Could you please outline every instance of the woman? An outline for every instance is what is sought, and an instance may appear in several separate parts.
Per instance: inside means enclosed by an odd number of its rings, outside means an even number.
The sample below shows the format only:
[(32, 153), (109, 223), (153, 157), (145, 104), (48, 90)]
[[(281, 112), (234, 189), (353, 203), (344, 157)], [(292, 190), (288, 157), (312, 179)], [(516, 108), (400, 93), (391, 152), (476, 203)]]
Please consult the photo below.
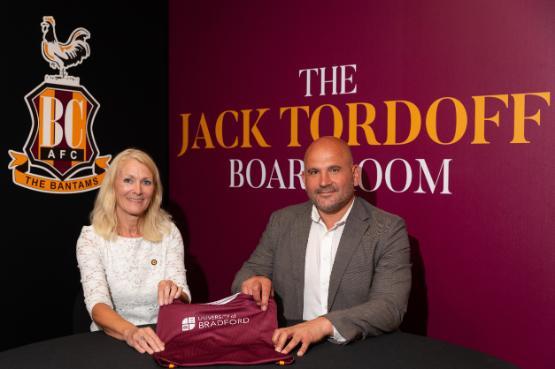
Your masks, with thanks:
[(156, 323), (159, 306), (170, 304), (175, 298), (189, 303), (190, 293), (185, 276), (183, 242), (179, 231), (172, 221), (168, 213), (161, 209), (162, 191), (159, 172), (153, 160), (145, 152), (135, 149), (127, 149), (116, 156), (108, 170), (98, 193), (91, 216), (91, 225), (83, 227), (77, 243), (77, 256), (86, 305), (92, 319), (91, 330), (102, 329), (109, 335), (126, 342), (140, 352), (152, 354), (164, 350), (164, 344), (150, 327), (138, 327), (142, 325)]

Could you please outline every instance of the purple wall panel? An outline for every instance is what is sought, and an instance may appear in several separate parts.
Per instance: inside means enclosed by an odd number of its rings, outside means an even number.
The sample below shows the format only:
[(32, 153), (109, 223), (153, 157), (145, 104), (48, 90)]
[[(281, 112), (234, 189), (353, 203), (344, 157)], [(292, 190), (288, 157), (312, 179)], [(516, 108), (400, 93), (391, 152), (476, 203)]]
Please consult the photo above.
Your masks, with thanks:
[[(408, 100), (416, 106), (423, 122), (419, 137), (405, 145), (367, 145), (363, 131), (358, 131), (359, 146), (352, 148), (356, 162), (373, 158), (385, 169), (395, 159), (390, 176), (393, 189), (402, 188), (407, 176), (400, 158), (410, 165), (413, 179), (407, 191), (396, 193), (383, 184), (374, 192), (357, 191), (377, 206), (406, 218), (413, 247), (415, 267), (415, 290), (407, 317), (409, 330), (424, 322), (421, 333), (483, 351), (528, 368), (546, 368), (555, 358), (549, 344), (555, 321), (555, 211), (553, 147), (555, 140), (555, 114), (550, 94), (555, 90), (555, 3), (548, 1), (403, 1), (373, 2), (352, 0), (339, 2), (281, 2), (273, 4), (251, 1), (231, 3), (170, 1), (170, 198), (186, 219), (194, 296), (205, 300), (227, 296), (233, 275), (255, 247), (271, 211), (307, 199), (297, 182), (294, 189), (230, 188), (230, 160), (240, 161), (245, 166), (255, 158), (265, 164), (268, 177), (276, 160), (289, 187), (289, 159), (300, 159), (311, 138), (308, 118), (300, 114), (298, 139), (302, 147), (287, 147), (292, 135), (288, 113), (280, 117), (280, 107), (309, 106), (311, 114), (322, 104), (332, 104), (342, 113), (344, 139), (348, 140), (348, 103), (371, 103), (377, 111), (372, 127), (379, 143), (386, 141), (388, 115), (385, 101)], [(442, 97), (457, 98), (467, 115), (467, 126), (461, 139), (450, 145), (435, 144), (426, 133), (426, 114), (431, 104)], [(301, 69), (356, 64), (357, 93), (319, 96), (319, 82), (314, 80), (312, 97), (305, 97), (306, 80), (298, 76)], [(415, 193), (419, 182), (419, 165), (416, 159), (423, 159), (435, 177), (443, 161), (449, 159), (449, 194), (441, 194), (441, 181), (434, 193)], [(259, 147), (251, 134), (252, 148), (243, 148), (241, 109), (252, 109), (251, 122), (255, 122), (257, 108), (269, 108), (257, 126), (271, 148)], [(475, 134), (475, 96), (500, 95), (507, 103), (495, 98), (486, 98), (486, 117), (499, 112), (499, 125), (486, 121), (484, 133), (490, 144), (472, 144)], [(199, 150), (189, 147), (182, 156), (183, 133), (182, 114), (190, 114), (190, 144), (197, 133), (200, 117), (204, 113), (215, 148), (207, 150), (205, 140), (198, 140)], [(544, 93), (543, 97), (530, 95), (525, 98), (525, 115), (541, 112), (540, 124), (526, 119), (523, 130), (528, 143), (513, 143), (518, 94)], [(455, 134), (455, 108), (448, 100), (439, 105), (436, 122), (439, 139), (447, 143)], [(227, 149), (218, 146), (215, 133), (217, 116), (226, 110), (237, 111), (239, 122), (228, 112), (222, 123), (224, 145), (231, 145), (238, 136), (238, 147)], [(396, 109), (398, 142), (407, 137), (411, 121), (406, 106)], [(319, 120), (320, 134), (333, 134), (333, 120), (329, 109), (323, 109)], [(366, 186), (375, 185), (376, 173), (368, 163), (364, 167)], [(251, 179), (256, 182), (260, 175), (255, 161)]]

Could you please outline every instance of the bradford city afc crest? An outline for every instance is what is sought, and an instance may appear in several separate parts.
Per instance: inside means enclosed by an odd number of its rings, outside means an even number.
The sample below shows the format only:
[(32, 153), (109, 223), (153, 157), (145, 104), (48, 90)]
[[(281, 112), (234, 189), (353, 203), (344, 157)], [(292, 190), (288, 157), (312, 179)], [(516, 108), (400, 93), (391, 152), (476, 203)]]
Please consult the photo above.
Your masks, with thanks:
[(32, 126), (22, 152), (8, 150), (12, 160), (8, 166), (12, 171), (12, 179), (15, 184), (35, 191), (66, 194), (88, 191), (99, 187), (102, 181), (111, 156), (100, 156), (92, 131), (93, 122), (100, 105), (80, 82), (78, 77), (68, 75), (68, 69), (81, 63), (90, 56), (90, 47), (87, 41), (90, 37), (90, 32), (83, 28), (78, 28), (73, 31), (66, 42), (60, 42), (56, 34), (54, 17), (44, 16), (41, 24), (43, 37), (41, 45), (42, 55), (52, 68), (60, 72), (56, 75), (46, 75), (42, 83), (24, 97), (31, 116)]

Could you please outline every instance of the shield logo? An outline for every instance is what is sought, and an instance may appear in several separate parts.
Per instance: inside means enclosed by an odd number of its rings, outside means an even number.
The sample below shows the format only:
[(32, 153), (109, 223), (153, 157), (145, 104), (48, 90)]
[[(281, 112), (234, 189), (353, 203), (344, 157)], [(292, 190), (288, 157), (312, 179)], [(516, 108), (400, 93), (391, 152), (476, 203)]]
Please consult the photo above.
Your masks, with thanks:
[(24, 146), (24, 150), (32, 165), (42, 169), (61, 180), (65, 180), (81, 170), (90, 168), (99, 153), (92, 132), (92, 126), (99, 104), (89, 92), (82, 86), (66, 86), (43, 83), (27, 95), (25, 99), (32, 116), (32, 126), (28, 141)]

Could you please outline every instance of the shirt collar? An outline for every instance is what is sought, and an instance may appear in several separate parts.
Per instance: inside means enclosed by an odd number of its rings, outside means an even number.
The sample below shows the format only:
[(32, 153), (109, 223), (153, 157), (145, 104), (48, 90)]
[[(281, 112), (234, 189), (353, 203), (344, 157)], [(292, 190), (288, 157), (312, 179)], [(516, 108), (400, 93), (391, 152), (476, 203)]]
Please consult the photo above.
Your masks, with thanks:
[[(342, 218), (331, 227), (330, 230), (335, 229), (335, 228), (344, 224), (352, 209), (355, 199), (354, 197), (350, 205), (345, 213)], [(321, 222), (323, 225), (323, 222), (319, 213), (318, 210), (315, 205), (312, 205), (311, 216), (312, 221), (319, 223)]]

